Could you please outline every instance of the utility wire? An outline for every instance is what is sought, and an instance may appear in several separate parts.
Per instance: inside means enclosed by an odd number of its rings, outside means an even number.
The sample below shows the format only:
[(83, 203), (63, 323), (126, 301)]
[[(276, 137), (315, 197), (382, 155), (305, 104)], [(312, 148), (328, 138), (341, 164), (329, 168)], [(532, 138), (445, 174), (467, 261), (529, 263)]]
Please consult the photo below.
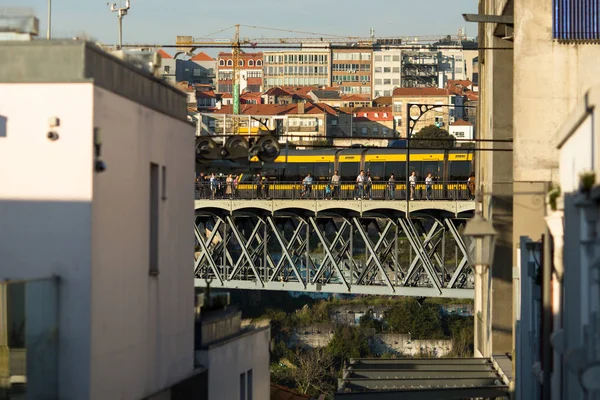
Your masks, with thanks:
[[(440, 46), (418, 45), (413, 46), (407, 45), (388, 45), (362, 46), (340, 45), (309, 46), (303, 45), (285, 45), (281, 44), (267, 45), (252, 45), (240, 44), (238, 48), (257, 49), (278, 49), (282, 50), (291, 49), (304, 49), (327, 50), (345, 49), (362, 50), (372, 50), (375, 48), (381, 48), (387, 50), (393, 49), (408, 50), (421, 50), (425, 49), (438, 50), (455, 50), (459, 49), (466, 50), (514, 50), (514, 47), (482, 47), (478, 46), (470, 48), (464, 48), (460, 45), (456, 46)], [(220, 44), (217, 43), (213, 44), (200, 44), (196, 45), (192, 44), (177, 45), (167, 44), (123, 44), (122, 47), (135, 48), (143, 47), (146, 48), (185, 48), (189, 47), (198, 48), (219, 49), (224, 48), (231, 49), (231, 43), (226, 43)], [(109, 47), (114, 45), (106, 45)]]

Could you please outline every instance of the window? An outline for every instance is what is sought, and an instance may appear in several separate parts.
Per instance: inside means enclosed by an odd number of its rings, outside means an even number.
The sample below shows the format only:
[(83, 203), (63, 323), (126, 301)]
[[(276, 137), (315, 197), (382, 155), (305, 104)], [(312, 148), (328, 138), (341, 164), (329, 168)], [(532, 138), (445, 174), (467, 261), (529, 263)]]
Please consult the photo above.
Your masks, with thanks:
[(247, 400), (253, 400), (253, 374), (252, 369), (251, 369), (247, 371)]
[(219, 66), (225, 66), (225, 61), (222, 59), (220, 59), (219, 62)]
[(169, 72), (170, 74), (170, 66), (164, 66), (164, 73), (168, 74)]
[(159, 243), (159, 233), (158, 229), (159, 219), (159, 168), (158, 164), (150, 163), (150, 176), (149, 205), (150, 211), (149, 216), (150, 220), (149, 239), (149, 271), (150, 275), (155, 276), (159, 273), (158, 257)]
[(256, 62), (256, 66), (262, 66), (262, 60), (257, 60)]
[(239, 66), (244, 66), (244, 61), (243, 60), (239, 60), (238, 63)]
[(233, 62), (230, 58), (230, 60), (227, 60), (227, 66), (233, 66)]
[(598, 4), (597, 0), (553, 0), (553, 38), (561, 40), (596, 40), (600, 39), (600, 18), (598, 18)]
[(245, 373), (241, 373), (240, 376), (239, 386), (240, 388), (240, 400), (246, 400), (246, 380)]
[(383, 61), (385, 62), (389, 62), (391, 61), (391, 57), (390, 55), (386, 55), (383, 57)]
[(162, 173), (161, 192), (161, 197), (163, 201), (166, 200), (167, 200), (167, 194), (166, 185), (167, 181), (166, 172), (166, 166), (162, 166)]
[(402, 107), (403, 103), (401, 102), (394, 102), (393, 107), (393, 112), (397, 113), (401, 113), (402, 111)]
[(252, 60), (248, 60), (248, 66), (254, 66), (254, 61)]
[(383, 70), (384, 73), (389, 73), (391, 72), (391, 68), (389, 67), (384, 67)]

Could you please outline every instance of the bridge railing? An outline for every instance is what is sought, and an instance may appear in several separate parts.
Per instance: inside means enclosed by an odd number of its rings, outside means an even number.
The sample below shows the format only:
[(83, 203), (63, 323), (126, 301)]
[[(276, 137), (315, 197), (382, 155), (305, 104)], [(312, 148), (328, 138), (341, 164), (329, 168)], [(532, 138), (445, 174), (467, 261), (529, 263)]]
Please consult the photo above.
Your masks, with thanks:
[(466, 182), (451, 181), (447, 182), (438, 182), (428, 185), (423, 181), (418, 181), (407, 193), (406, 183), (374, 182), (370, 184), (358, 184), (354, 181), (335, 184), (325, 181), (315, 181), (311, 184), (306, 184), (300, 181), (295, 182), (291, 181), (285, 182), (264, 180), (259, 183), (255, 182), (243, 182), (237, 184), (218, 181), (213, 184), (207, 182), (195, 182), (195, 198), (213, 200), (250, 200), (254, 199), (271, 200), (283, 199), (290, 200), (303, 200), (307, 199), (330, 200), (406, 200), (408, 193), (410, 200), (472, 200), (474, 197)]

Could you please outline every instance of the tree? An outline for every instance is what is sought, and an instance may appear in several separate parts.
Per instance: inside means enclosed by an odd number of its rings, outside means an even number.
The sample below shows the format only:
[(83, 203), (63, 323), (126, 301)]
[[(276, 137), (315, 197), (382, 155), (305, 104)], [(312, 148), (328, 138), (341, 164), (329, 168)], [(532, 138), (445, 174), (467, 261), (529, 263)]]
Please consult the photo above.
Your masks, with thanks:
[[(410, 144), (410, 148), (430, 148), (434, 149), (441, 148), (453, 148), (455, 145), (455, 137), (449, 134), (447, 130), (439, 128), (434, 125), (430, 125), (423, 128), (417, 133), (411, 137)], [(420, 140), (422, 139), (428, 139), (426, 140)], [(438, 139), (436, 140), (430, 140), (432, 139)]]
[(323, 393), (331, 391), (334, 387), (333, 377), (334, 375), (334, 365), (332, 356), (323, 348), (317, 348), (313, 350), (305, 351), (297, 350), (295, 357), (295, 363), (297, 367), (292, 370), (291, 377), (295, 383), (298, 390), (302, 393), (307, 393), (315, 391), (319, 393)]
[(421, 339), (440, 339), (444, 337), (444, 332), (438, 306), (425, 303), (421, 305), (417, 300), (410, 298), (403, 302), (396, 304), (387, 312), (386, 321), (391, 331), (397, 333), (410, 333), (412, 338)]
[(344, 325), (336, 327), (332, 338), (327, 347), (327, 349), (336, 360), (340, 364), (351, 358), (362, 358), (370, 355), (370, 349), (368, 343), (368, 338), (364, 330), (362, 329)]

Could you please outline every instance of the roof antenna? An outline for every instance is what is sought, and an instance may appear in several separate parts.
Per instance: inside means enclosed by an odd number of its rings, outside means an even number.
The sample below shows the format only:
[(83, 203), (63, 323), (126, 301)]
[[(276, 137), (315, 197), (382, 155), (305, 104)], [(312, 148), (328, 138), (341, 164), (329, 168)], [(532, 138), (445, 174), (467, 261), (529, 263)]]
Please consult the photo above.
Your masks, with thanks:
[(125, 7), (123, 8), (117, 8), (117, 7), (116, 3), (107, 3), (107, 5), (111, 7), (110, 8), (112, 12), (117, 12), (118, 19), (119, 23), (119, 39), (118, 50), (121, 50), (122, 46), (122, 19), (127, 13), (130, 8), (130, 0), (125, 0)]

